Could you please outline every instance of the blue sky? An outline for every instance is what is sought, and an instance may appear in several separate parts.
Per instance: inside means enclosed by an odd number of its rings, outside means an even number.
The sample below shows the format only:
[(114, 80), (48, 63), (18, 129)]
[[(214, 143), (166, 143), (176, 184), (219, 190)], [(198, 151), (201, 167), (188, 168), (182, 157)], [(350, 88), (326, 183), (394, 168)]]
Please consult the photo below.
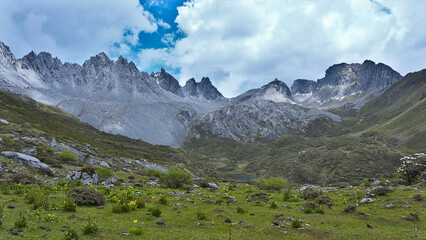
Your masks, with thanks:
[(32, 50), (36, 52), (47, 51), (64, 61), (81, 63), (100, 52), (105, 52), (114, 59), (121, 55), (135, 63), (141, 71), (156, 72), (162, 67), (171, 73), (183, 84), (192, 77), (198, 80), (207, 75), (224, 95), (230, 97), (255, 87), (259, 87), (277, 78), (290, 85), (297, 78), (316, 80), (324, 76), (325, 70), (331, 65), (343, 62), (352, 63), (357, 62), (361, 63), (366, 59), (384, 63), (404, 74), (426, 68), (426, 0), (320, 0), (316, 1), (272, 0), (267, 1), (245, 0), (95, 0), (69, 0), (57, 1), (35, 0), (0, 0), (0, 40), (9, 45), (16, 57), (20, 58)]

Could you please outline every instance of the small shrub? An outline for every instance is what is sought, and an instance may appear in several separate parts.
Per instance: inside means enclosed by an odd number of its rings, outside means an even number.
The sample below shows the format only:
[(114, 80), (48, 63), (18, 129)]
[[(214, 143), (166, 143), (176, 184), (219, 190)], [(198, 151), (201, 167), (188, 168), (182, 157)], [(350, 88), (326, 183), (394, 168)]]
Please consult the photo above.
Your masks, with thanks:
[(32, 204), (32, 207), (34, 210), (40, 208), (47, 210), (49, 206), (49, 195), (44, 190), (39, 187), (38, 188), (31, 191), (25, 196), (25, 199), (27, 203)]
[(315, 210), (314, 208), (314, 213), (319, 214), (325, 214), (325, 210), (321, 208), (316, 208)]
[(422, 153), (417, 153), (412, 156), (404, 156), (404, 157), (400, 159), (401, 163), (401, 165), (398, 169), (397, 171), (400, 175), (401, 180), (405, 183), (405, 184), (410, 185), (422, 180), (422, 175), (424, 180), (426, 168), (426, 154)]
[(138, 199), (137, 201), (136, 199), (136, 207), (139, 208), (145, 208), (145, 202), (141, 201), (143, 200)]
[(77, 204), (76, 204), (74, 199), (69, 197), (65, 199), (62, 204), (62, 209), (63, 211), (72, 212), (76, 212), (77, 208)]
[(96, 172), (98, 175), (99, 179), (106, 179), (110, 178), (114, 175), (113, 171), (106, 167), (101, 167), (96, 170)]
[(129, 231), (130, 233), (138, 236), (143, 234), (145, 232), (140, 228), (134, 227), (130, 227), (132, 228), (129, 228)]
[(244, 214), (245, 212), (245, 210), (243, 208), (239, 207), (238, 207), (236, 211), (237, 213)]
[(156, 207), (152, 207), (147, 210), (150, 212), (151, 212), (152, 216), (156, 217), (160, 217), (162, 212), (160, 208)]
[(99, 192), (94, 189), (83, 187), (79, 187), (72, 189), (67, 195), (75, 199), (75, 203), (78, 205), (95, 206), (103, 205), (105, 203), (105, 199), (104, 195), (100, 192)]
[(61, 160), (63, 162), (76, 162), (77, 160), (74, 154), (68, 151), (62, 151), (58, 156), (59, 160)]
[(34, 184), (38, 183), (38, 181), (34, 176), (27, 173), (19, 172), (21, 173), (15, 173), (10, 175), (9, 177), (10, 181), (14, 183), (29, 184)]
[(23, 228), (27, 227), (26, 215), (22, 213), (20, 213), (20, 217), (19, 218), (14, 224), (15, 227), (18, 228), (22, 229)]
[(308, 203), (304, 203), (303, 206), (304, 208), (308, 208), (315, 209), (319, 207), (316, 203), (312, 202), (306, 202)]
[(184, 185), (192, 182), (191, 178), (192, 179), (191, 175), (187, 172), (183, 170), (175, 169), (173, 169), (166, 173), (163, 173), (160, 175), (159, 182), (171, 188), (180, 188), (184, 186)]
[(4, 136), (2, 136), (2, 140), (7, 143), (14, 144), (15, 144), (15, 140), (12, 138)]
[(159, 178), (161, 176), (162, 172), (157, 170), (149, 169), (146, 173), (147, 176), (153, 176)]
[(70, 229), (65, 232), (65, 236), (64, 239), (67, 240), (77, 240), (79, 239), (79, 235), (78, 232), (72, 229)]
[(311, 200), (315, 199), (321, 195), (323, 193), (319, 190), (311, 188), (307, 188), (304, 192), (303, 190), (303, 199), (307, 200)]
[(283, 188), (289, 187), (288, 186), (288, 181), (282, 177), (272, 177), (265, 179), (266, 178), (261, 178), (256, 181), (256, 184), (259, 189), (268, 190), (280, 190)]
[(356, 208), (357, 210), (357, 206), (353, 204), (348, 204), (343, 208), (344, 212), (348, 213), (352, 213), (355, 212)]
[(415, 201), (424, 201), (425, 197), (421, 194), (416, 194), (411, 198)]
[(289, 189), (285, 189), (283, 192), (283, 201), (287, 201), (293, 196), (292, 193), (291, 189), (287, 188)]
[(273, 200), (270, 200), (269, 202), (270, 208), (273, 208), (274, 209), (278, 207), (278, 205), (277, 201)]
[(54, 150), (51, 148), (47, 148), (46, 151), (48, 153), (54, 153)]
[(325, 205), (330, 208), (331, 206), (332, 208), (333, 204), (329, 196), (322, 196), (318, 197), (315, 201), (317, 201), (315, 202), (321, 205)]
[(205, 213), (201, 212), (202, 211), (197, 211), (196, 215), (198, 220), (202, 220), (200, 221), (204, 220), (208, 220), (208, 219)]
[(379, 187), (381, 188), (377, 188), (372, 191), (372, 193), (376, 196), (383, 196), (388, 195), (386, 194), (393, 191), (389, 188), (385, 187)]
[(405, 216), (405, 220), (410, 221), (415, 221), (419, 220), (419, 215), (416, 213), (409, 213), (409, 214), (406, 218)]
[(161, 195), (158, 201), (160, 204), (166, 205), (168, 201), (166, 195), (162, 194), (164, 195)]
[(84, 173), (84, 172), (91, 176), (93, 176), (96, 172), (96, 168), (92, 166), (88, 165), (90, 166), (86, 166), (81, 169), (81, 172)]
[(112, 207), (112, 212), (115, 213), (127, 213), (133, 210), (133, 212), (136, 208), (136, 202), (133, 203), (135, 204), (130, 204), (134, 202), (130, 202), (130, 203), (124, 202), (120, 202), (118, 203)]
[(94, 222), (90, 220), (92, 219), (88, 219), (88, 221), (85, 225), (84, 223), (83, 232), (83, 234), (86, 235), (93, 234), (97, 233), (99, 229), (97, 224)]
[(293, 220), (291, 226), (294, 228), (301, 228), (302, 226), (302, 224), (297, 220)]
[(302, 211), (306, 214), (312, 214), (313, 212), (314, 211), (310, 208), (306, 208)]

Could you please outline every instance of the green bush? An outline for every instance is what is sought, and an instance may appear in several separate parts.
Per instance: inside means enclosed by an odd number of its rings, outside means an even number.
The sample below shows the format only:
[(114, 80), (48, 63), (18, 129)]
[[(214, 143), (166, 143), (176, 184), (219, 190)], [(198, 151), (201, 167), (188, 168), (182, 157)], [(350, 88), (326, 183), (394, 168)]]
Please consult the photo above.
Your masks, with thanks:
[(68, 194), (71, 198), (75, 199), (75, 203), (78, 205), (95, 206), (103, 205), (105, 201), (105, 199), (104, 195), (100, 192), (99, 192), (94, 189), (83, 187), (79, 187), (72, 189)]
[(208, 220), (208, 219), (205, 213), (201, 212), (202, 211), (197, 211), (196, 215), (198, 220)]
[(161, 176), (162, 172), (157, 170), (149, 169), (146, 173), (147, 176), (153, 176), (159, 178)]
[(152, 207), (147, 210), (150, 212), (151, 212), (152, 216), (156, 217), (160, 217), (162, 212), (160, 208), (156, 207)]
[(138, 199), (137, 201), (136, 199), (136, 204), (137, 208), (145, 208), (145, 202), (141, 201), (143, 200)]
[(160, 204), (166, 205), (168, 200), (167, 199), (166, 195), (162, 194), (164, 195), (161, 195), (158, 201)]
[(72, 229), (69, 229), (69, 230), (65, 232), (65, 235), (64, 240), (78, 240), (79, 238), (78, 232)]
[(277, 201), (273, 200), (270, 200), (269, 202), (270, 208), (273, 208), (274, 209), (278, 207), (278, 205)]
[(328, 206), (329, 208), (333, 206), (333, 204), (329, 196), (322, 196), (318, 197), (315, 201), (317, 201), (315, 202), (319, 204)]
[(73, 162), (77, 161), (77, 160), (74, 154), (68, 151), (62, 151), (58, 156), (59, 160), (60, 160), (64, 162)]
[(15, 142), (16, 141), (12, 138), (4, 136), (2, 136), (2, 140), (7, 143), (14, 144)]
[(294, 228), (301, 228), (302, 226), (302, 224), (297, 220), (293, 220), (291, 226)]
[(19, 218), (14, 224), (15, 227), (18, 228), (22, 229), (23, 228), (27, 227), (27, 223), (25, 214), (21, 213), (20, 212), (20, 216)]
[(159, 182), (171, 188), (180, 188), (184, 186), (186, 184), (190, 184), (192, 181), (191, 175), (187, 172), (183, 170), (177, 169), (173, 169), (166, 173), (163, 173), (160, 175)]
[(99, 229), (97, 224), (96, 223), (91, 221), (91, 219), (88, 219), (88, 221), (85, 225), (84, 223), (83, 232), (83, 234), (86, 235), (93, 234), (97, 232), (98, 232)]
[(306, 188), (308, 189), (304, 190), (302, 194), (303, 194), (303, 198), (306, 200), (310, 200), (315, 199), (321, 195), (322, 194), (321, 190), (319, 190), (311, 188)]
[(245, 212), (245, 210), (243, 209), (244, 208), (238, 207), (236, 211), (238, 212), (236, 213), (244, 214)]
[(48, 153), (54, 153), (54, 150), (51, 148), (47, 148), (46, 151)]
[(47, 210), (49, 206), (49, 196), (46, 191), (45, 191), (39, 187), (36, 189), (34, 189), (28, 193), (25, 197), (26, 202), (33, 205), (32, 208), (35, 210), (39, 208), (41, 208)]
[(272, 177), (268, 178), (261, 178), (256, 181), (256, 184), (259, 189), (268, 190), (280, 190), (288, 187), (288, 181), (282, 177)]
[(313, 212), (314, 211), (310, 208), (306, 208), (302, 211), (306, 214), (312, 214)]
[(394, 190), (389, 189), (391, 188), (383, 187), (379, 187), (381, 188), (377, 188), (372, 191), (372, 193), (376, 196), (384, 196), (393, 191)]
[(357, 206), (353, 204), (349, 204), (347, 205), (343, 208), (344, 212), (348, 213), (352, 213), (355, 212), (356, 208), (357, 210)]
[(321, 214), (325, 214), (325, 211), (321, 208), (316, 208), (315, 210), (314, 208), (314, 213)]
[(77, 206), (74, 199), (69, 197), (65, 199), (62, 204), (62, 209), (63, 211), (72, 212), (76, 212), (77, 208)]
[(10, 181), (14, 183), (29, 184), (34, 184), (38, 183), (38, 181), (34, 176), (27, 173), (19, 172), (21, 173), (16, 173), (9, 175), (9, 177)]

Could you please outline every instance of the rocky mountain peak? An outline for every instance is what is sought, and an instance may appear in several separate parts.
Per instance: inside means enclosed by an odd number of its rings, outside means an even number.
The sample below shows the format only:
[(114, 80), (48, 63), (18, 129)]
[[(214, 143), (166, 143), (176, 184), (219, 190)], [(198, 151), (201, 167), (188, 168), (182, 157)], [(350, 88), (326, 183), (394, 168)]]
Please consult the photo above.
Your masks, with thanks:
[(188, 80), (183, 88), (189, 95), (189, 96), (194, 97), (196, 98), (201, 97), (207, 100), (213, 100), (220, 99), (224, 98), (222, 94), (213, 85), (208, 77), (203, 77), (199, 83), (196, 82), (194, 78), (192, 78)]
[(275, 78), (274, 80), (267, 84), (263, 86), (262, 87), (262, 95), (261, 93), (262, 98), (266, 100), (270, 100), (276, 102), (282, 102), (293, 101), (293, 98), (290, 90), (288, 86), (283, 82)]
[(16, 60), (13, 54), (8, 46), (6, 45), (1, 41), (0, 42), (0, 65), (4, 67), (15, 68), (16, 68)]
[(151, 74), (151, 77), (153, 77), (158, 85), (163, 89), (183, 98), (184, 96), (181, 87), (178, 81), (171, 75), (167, 72), (166, 72), (164, 68), (161, 68), (161, 70), (159, 73)]

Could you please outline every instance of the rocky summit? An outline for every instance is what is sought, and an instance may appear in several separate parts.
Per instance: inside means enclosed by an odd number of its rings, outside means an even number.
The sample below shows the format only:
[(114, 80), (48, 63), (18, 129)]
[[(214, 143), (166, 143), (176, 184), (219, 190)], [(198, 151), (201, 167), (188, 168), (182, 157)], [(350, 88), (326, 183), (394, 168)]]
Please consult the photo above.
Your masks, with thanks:
[(242, 141), (252, 141), (257, 138), (275, 138), (286, 132), (308, 133), (313, 123), (323, 125), (332, 126), (334, 122), (340, 121), (339, 117), (324, 110), (331, 108), (343, 107), (360, 108), (370, 96), (374, 96), (384, 91), (400, 79), (401, 75), (388, 66), (367, 60), (361, 64), (336, 64), (326, 70), (325, 77), (315, 81), (297, 79), (290, 88), (283, 82), (277, 79), (259, 88), (250, 90), (234, 98), (228, 99), (223, 96), (212, 83), (208, 77), (203, 77), (199, 83), (193, 78), (189, 79), (182, 88), (177, 80), (163, 68), (159, 72), (150, 74), (139, 71), (133, 62), (129, 62), (121, 56), (116, 60), (112, 60), (104, 53), (100, 53), (85, 61), (82, 65), (66, 63), (46, 52), (37, 53), (31, 52), (21, 59), (16, 59), (11, 51), (4, 43), (0, 42), (0, 88), (29, 96), (40, 102), (58, 107), (101, 130), (142, 140), (155, 144), (169, 145), (176, 147), (182, 144), (188, 137), (217, 136)]

